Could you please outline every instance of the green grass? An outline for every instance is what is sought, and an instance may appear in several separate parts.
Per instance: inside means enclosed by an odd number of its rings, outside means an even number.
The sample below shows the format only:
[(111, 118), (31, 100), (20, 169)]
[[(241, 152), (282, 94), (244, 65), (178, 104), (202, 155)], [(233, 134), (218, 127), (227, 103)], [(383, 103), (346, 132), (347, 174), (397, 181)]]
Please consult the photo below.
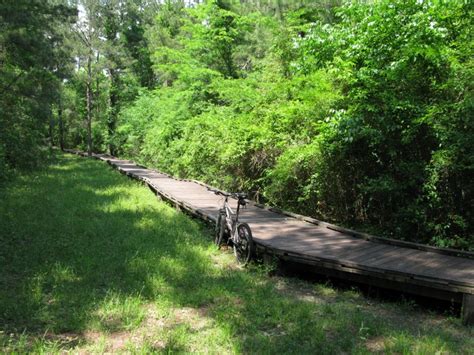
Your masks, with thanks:
[(66, 350), (92, 352), (126, 352), (295, 353), (365, 353), (372, 352), (432, 354), (438, 351), (452, 353), (470, 353), (474, 347), (473, 329), (461, 326), (459, 319), (419, 310), (411, 305), (386, 303), (364, 298), (359, 292), (338, 290), (327, 285), (307, 283), (296, 279), (269, 276), (264, 267), (254, 266), (244, 269), (237, 266), (231, 253), (219, 251), (213, 246), (209, 228), (157, 200), (148, 188), (121, 175), (101, 162), (68, 155), (58, 155), (54, 163), (44, 170), (19, 177), (0, 193), (0, 352), (61, 352)]

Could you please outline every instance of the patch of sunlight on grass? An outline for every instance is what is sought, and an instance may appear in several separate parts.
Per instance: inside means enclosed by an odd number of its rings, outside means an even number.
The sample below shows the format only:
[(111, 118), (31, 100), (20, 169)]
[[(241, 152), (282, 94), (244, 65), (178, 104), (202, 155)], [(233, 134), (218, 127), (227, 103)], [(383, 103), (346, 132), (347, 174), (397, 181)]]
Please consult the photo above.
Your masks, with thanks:
[[(384, 342), (382, 351), (390, 353), (417, 354), (440, 354), (451, 353), (453, 350), (449, 343), (434, 334), (422, 335), (408, 334), (407, 332), (403, 331), (398, 333), (392, 333)], [(455, 338), (451, 340), (455, 343)], [(468, 351), (468, 348), (464, 349)]]
[(105, 298), (98, 306), (90, 325), (94, 329), (110, 332), (115, 332), (123, 330), (131, 330), (137, 328), (141, 323), (145, 317), (145, 313), (143, 309), (143, 301), (139, 295), (131, 296), (126, 296), (113, 293), (109, 293)]
[(337, 295), (337, 291), (332, 287), (328, 284), (318, 284), (314, 285), (314, 290), (316, 293), (326, 297), (333, 297)]
[(134, 226), (135, 227), (143, 230), (147, 230), (151, 229), (155, 226), (156, 222), (152, 217), (147, 217), (149, 218), (143, 218), (135, 223)]
[[(417, 354), (444, 354), (448, 352), (444, 343), (440, 338), (436, 337), (430, 337), (424, 336), (418, 339), (413, 339), (414, 341), (413, 352)], [(474, 353), (474, 349), (470, 349), (473, 351)]]
[(17, 354), (28, 353), (59, 353), (64, 346), (67, 345), (67, 342), (51, 338), (46, 334), (36, 337), (30, 337), (25, 334), (15, 335), (13, 332), (6, 336), (0, 332), (0, 348), (5, 353)]
[(412, 353), (413, 342), (413, 338), (407, 334), (403, 332), (391, 336), (386, 344), (385, 350), (392, 353), (396, 353), (407, 354)]
[(79, 348), (83, 351), (78, 352), (80, 353), (93, 354), (102, 354), (107, 353), (108, 342), (107, 341), (107, 336), (105, 335), (101, 335), (97, 336), (96, 334), (89, 334), (88, 339), (88, 344)]
[(60, 264), (62, 263), (55, 263), (51, 271), (50, 271), (52, 279), (55, 284), (59, 284), (67, 282), (77, 282), (81, 279), (72, 268), (71, 266), (66, 266)]
[(361, 293), (357, 289), (353, 288), (355, 289), (346, 290), (341, 292), (340, 293), (342, 297), (341, 298), (348, 300), (354, 300), (359, 299), (363, 297)]
[(159, 344), (161, 343), (162, 351), (167, 353), (172, 352), (178, 352), (193, 353), (197, 352), (204, 353), (217, 353), (222, 354), (237, 353), (237, 350), (233, 343), (232, 338), (228, 331), (224, 328), (220, 328), (209, 325), (202, 324), (201, 327), (196, 327), (196, 325), (189, 321), (181, 321), (166, 329), (161, 334)]

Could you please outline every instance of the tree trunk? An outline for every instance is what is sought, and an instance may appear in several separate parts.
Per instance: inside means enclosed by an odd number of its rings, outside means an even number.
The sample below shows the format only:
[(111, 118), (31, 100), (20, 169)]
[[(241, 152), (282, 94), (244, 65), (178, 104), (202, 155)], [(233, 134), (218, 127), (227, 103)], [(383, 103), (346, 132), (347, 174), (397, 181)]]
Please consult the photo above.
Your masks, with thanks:
[(54, 121), (53, 117), (51, 117), (49, 123), (49, 130), (50, 146), (53, 147), (54, 147), (54, 139), (53, 135), (54, 129)]
[(119, 88), (118, 75), (114, 69), (110, 69), (109, 71), (111, 79), (110, 98), (110, 113), (108, 121), (108, 131), (109, 147), (109, 151), (110, 155), (115, 156), (116, 150), (112, 139), (115, 133), (117, 115), (118, 93)]
[(58, 117), (59, 137), (59, 143), (61, 151), (65, 150), (64, 149), (64, 129), (62, 113), (63, 113), (62, 108), (62, 102), (61, 97), (59, 97), (58, 104)]
[(92, 56), (92, 51), (90, 51), (87, 60), (87, 82), (86, 86), (87, 94), (86, 92), (87, 100), (87, 143), (88, 155), (91, 156), (92, 154), (92, 130), (91, 126), (92, 120), (92, 74), (91, 66)]

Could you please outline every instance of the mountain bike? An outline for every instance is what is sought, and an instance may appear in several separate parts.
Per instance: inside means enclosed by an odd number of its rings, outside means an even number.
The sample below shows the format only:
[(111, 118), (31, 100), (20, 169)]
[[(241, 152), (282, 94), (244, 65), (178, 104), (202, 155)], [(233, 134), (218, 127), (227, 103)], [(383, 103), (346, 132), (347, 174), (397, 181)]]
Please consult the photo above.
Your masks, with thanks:
[[(247, 203), (245, 200), (246, 195), (242, 193), (225, 193), (218, 190), (208, 189), (216, 194), (224, 197), (224, 202), (222, 207), (219, 211), (216, 225), (215, 238), (215, 244), (219, 247), (223, 244), (225, 236), (227, 236), (227, 244), (232, 244), (234, 253), (238, 262), (245, 265), (251, 260), (255, 247), (250, 227), (247, 223), (239, 222), (239, 215), (241, 207), (245, 207)], [(237, 198), (237, 209), (235, 214), (229, 203), (229, 197)]]

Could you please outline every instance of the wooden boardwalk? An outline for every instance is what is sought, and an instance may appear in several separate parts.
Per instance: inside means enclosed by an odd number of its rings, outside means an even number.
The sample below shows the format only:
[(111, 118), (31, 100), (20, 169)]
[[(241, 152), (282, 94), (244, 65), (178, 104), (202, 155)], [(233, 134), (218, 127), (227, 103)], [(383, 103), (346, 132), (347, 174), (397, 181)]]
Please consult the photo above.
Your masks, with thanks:
[[(247, 208), (242, 210), (241, 220), (249, 224), (259, 253), (304, 264), (319, 273), (386, 288), (462, 303), (462, 315), (464, 323), (474, 323), (474, 253), (462, 252), (446, 249), (435, 248), (417, 244), (375, 237), (360, 233), (310, 218), (258, 205), (250, 201)], [(107, 162), (126, 175), (145, 182), (160, 197), (167, 200), (178, 207), (211, 222), (215, 222), (223, 198), (209, 191), (207, 185), (196, 181), (176, 179), (168, 175), (137, 165), (131, 161), (118, 159), (104, 154), (94, 154), (93, 157)], [(71, 153), (86, 155), (78, 151), (66, 150)], [(236, 201), (232, 199), (231, 204), (236, 205)]]

